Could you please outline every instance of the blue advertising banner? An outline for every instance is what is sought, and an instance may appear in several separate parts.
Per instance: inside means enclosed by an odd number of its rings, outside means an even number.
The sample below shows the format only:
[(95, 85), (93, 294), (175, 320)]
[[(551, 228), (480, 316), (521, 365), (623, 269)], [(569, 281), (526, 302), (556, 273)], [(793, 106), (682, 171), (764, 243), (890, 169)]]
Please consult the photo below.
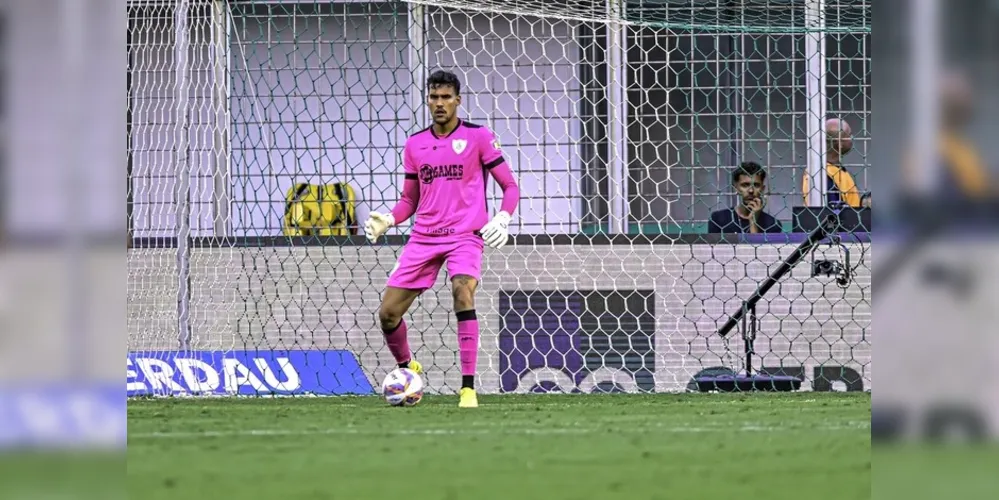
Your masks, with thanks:
[(126, 399), (119, 386), (66, 386), (34, 386), (13, 388), (0, 386), (0, 450), (12, 448), (66, 449), (116, 449), (125, 447), (126, 426)]
[(129, 397), (148, 395), (285, 395), (308, 394), (326, 395), (371, 394), (374, 390), (353, 352), (342, 350), (320, 351), (159, 351), (127, 354), (127, 393)]

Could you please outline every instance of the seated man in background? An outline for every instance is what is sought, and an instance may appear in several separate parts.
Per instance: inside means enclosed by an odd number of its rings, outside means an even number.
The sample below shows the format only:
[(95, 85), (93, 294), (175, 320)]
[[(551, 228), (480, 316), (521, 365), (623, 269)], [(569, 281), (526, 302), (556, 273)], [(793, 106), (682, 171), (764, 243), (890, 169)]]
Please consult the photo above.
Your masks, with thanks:
[[(826, 205), (835, 207), (844, 206), (856, 208), (862, 208), (861, 194), (857, 187), (854, 177), (843, 165), (843, 157), (852, 150), (853, 143), (851, 126), (844, 120), (837, 118), (829, 118), (825, 125), (827, 147), (826, 154), (826, 174), (827, 180)], [(802, 193), (805, 206), (809, 206), (809, 178), (806, 172), (802, 177)]]
[[(972, 140), (968, 131), (981, 105), (975, 98), (972, 83), (966, 73), (958, 70), (949, 70), (941, 76), (940, 87), (940, 112), (938, 128), (940, 139), (937, 152), (939, 156), (936, 162), (940, 165), (938, 177), (934, 183), (934, 192), (940, 197), (961, 200), (985, 199), (996, 195), (995, 181), (991, 177), (989, 167), (985, 162), (979, 149)], [(904, 163), (907, 186), (916, 190), (915, 158), (911, 156)]]
[(763, 210), (766, 204), (766, 172), (761, 165), (755, 162), (744, 162), (732, 171), (732, 177), (733, 185), (741, 201), (735, 208), (719, 210), (711, 214), (708, 233), (778, 233), (782, 232), (781, 224), (772, 216)]

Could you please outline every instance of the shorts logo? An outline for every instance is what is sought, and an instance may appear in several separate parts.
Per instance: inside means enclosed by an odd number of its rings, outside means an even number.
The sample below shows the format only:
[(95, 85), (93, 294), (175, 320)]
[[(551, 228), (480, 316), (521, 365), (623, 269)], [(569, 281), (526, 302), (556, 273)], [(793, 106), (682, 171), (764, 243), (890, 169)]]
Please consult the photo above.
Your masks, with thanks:
[(465, 149), (467, 145), (467, 140), (461, 139), (456, 139), (452, 141), (452, 148), (456, 154), (461, 154)]
[(398, 259), (393, 267), (389, 273), (389, 277), (390, 277), (396, 273), (400, 266), (402, 261), (402, 252), (400, 252)]
[(435, 179), (442, 178), (449, 181), (460, 180), (463, 178), (463, 165), (459, 164), (432, 166), (434, 165), (424, 164), (419, 168), (419, 178), (423, 184), (431, 184)]

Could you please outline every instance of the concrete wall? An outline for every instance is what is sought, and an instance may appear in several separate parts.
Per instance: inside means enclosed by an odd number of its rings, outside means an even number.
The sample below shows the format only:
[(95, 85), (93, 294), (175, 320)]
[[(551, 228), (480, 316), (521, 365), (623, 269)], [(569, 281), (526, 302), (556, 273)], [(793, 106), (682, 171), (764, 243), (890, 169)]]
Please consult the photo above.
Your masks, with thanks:
[[(642, 388), (660, 391), (681, 390), (700, 369), (716, 366), (740, 367), (742, 347), (737, 335), (731, 341), (731, 352), (714, 332), (795, 245), (675, 245), (669, 246), (514, 246), (486, 254), (483, 279), (477, 301), (482, 337), (479, 365), (484, 391), (500, 390), (500, 369), (515, 356), (530, 354), (500, 347), (500, 337), (532, 337), (536, 347), (571, 329), (560, 322), (592, 323), (578, 328), (587, 339), (585, 371), (620, 363), (621, 357), (636, 380), (647, 370)], [(395, 364), (375, 323), (380, 294), (400, 249), (396, 247), (308, 247), (232, 248), (195, 248), (192, 257), (192, 350), (349, 349), (357, 354), (374, 384)], [(805, 366), (809, 378), (816, 365), (847, 366), (861, 375), (864, 389), (871, 389), (871, 246), (867, 244), (851, 246), (851, 258), (857, 267), (856, 281), (843, 290), (827, 280), (811, 279), (804, 262), (771, 291), (758, 308), (762, 330), (756, 346), (765, 366)], [(130, 352), (177, 349), (175, 251), (171, 249), (137, 249), (129, 251), (128, 346)], [(443, 270), (439, 283), (418, 300), (407, 318), (414, 354), (428, 366), (428, 380), (432, 391), (454, 391), (459, 381), (456, 329), (449, 289)], [(503, 298), (505, 294), (535, 290), (604, 291), (604, 301), (588, 298), (580, 313), (559, 316), (555, 302), (532, 311), (506, 309), (516, 298)], [(519, 386), (535, 384), (543, 372), (533, 372)], [(593, 336), (609, 335), (611, 345), (597, 346)], [(640, 343), (651, 337), (653, 352), (640, 352)], [(646, 290), (655, 294), (645, 302)]]

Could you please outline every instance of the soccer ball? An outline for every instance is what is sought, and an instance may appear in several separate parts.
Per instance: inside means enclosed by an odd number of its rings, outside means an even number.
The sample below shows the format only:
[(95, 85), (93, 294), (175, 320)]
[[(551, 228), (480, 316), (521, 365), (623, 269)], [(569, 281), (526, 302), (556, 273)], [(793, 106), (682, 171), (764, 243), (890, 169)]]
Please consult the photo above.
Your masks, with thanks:
[(397, 368), (390, 372), (383, 381), (382, 386), (382, 394), (386, 401), (392, 406), (414, 406), (422, 399), (424, 386), (422, 378), (415, 372), (407, 368)]

